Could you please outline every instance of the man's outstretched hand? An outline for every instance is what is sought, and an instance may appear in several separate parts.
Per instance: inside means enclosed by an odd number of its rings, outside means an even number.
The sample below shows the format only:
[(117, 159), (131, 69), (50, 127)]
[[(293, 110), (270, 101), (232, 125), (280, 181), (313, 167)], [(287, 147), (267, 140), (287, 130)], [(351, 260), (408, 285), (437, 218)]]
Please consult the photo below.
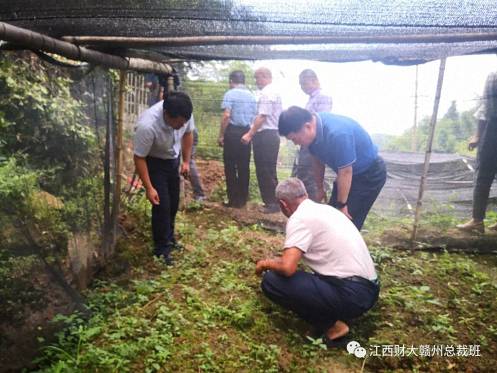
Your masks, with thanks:
[(256, 268), (255, 273), (260, 276), (265, 269), (266, 269), (266, 265), (265, 264), (266, 260), (262, 259), (264, 260), (261, 260), (257, 261), (256, 266)]
[(154, 205), (159, 205), (160, 203), (159, 195), (158, 194), (156, 190), (152, 187), (146, 190), (146, 195), (149, 201)]
[(353, 220), (353, 219), (349, 212), (348, 213), (348, 208), (349, 207), (345, 206), (338, 210), (340, 211), (351, 220)]
[(245, 145), (248, 145), (252, 140), (252, 136), (250, 132), (246, 132), (241, 138), (241, 143)]
[(479, 141), (479, 137), (475, 135), (471, 137), (468, 143), (468, 149), (471, 151), (475, 149), (478, 145)]
[(190, 170), (189, 162), (183, 162), (181, 165), (180, 173), (186, 180), (189, 176)]

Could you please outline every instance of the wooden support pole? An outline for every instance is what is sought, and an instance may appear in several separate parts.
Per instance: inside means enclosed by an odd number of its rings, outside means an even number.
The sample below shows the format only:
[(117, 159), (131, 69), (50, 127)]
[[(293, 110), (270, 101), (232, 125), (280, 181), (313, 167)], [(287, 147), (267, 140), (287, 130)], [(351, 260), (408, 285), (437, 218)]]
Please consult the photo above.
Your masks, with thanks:
[(38, 33), (11, 25), (0, 21), (0, 39), (9, 42), (29, 48), (57, 54), (77, 61), (83, 61), (97, 65), (124, 70), (132, 70), (144, 72), (154, 72), (160, 74), (171, 73), (173, 69), (169, 65), (137, 58), (128, 58), (104, 53), (94, 50), (82, 47)]
[(174, 91), (175, 89), (174, 81), (174, 77), (173, 76), (169, 76), (167, 80), (167, 93), (170, 93)]
[(319, 36), (251, 35), (223, 35), (176, 37), (130, 37), (108, 36), (63, 36), (63, 40), (76, 44), (98, 45), (109, 44), (116, 46), (139, 47), (155, 46), (174, 47), (204, 45), (245, 45), (256, 44), (260, 45), (275, 44), (356, 44), (383, 43), (387, 44), (438, 43), (454, 43), (497, 40), (497, 32), (473, 32), (467, 33), (425, 34), (385, 35), (349, 35), (341, 36), (333, 35)]
[(414, 101), (414, 115), (413, 128), (412, 137), (411, 150), (412, 152), (416, 152), (417, 148), (417, 122), (418, 100), (418, 75), (419, 65), (415, 65), (415, 80)]
[(441, 93), (446, 63), (446, 57), (440, 60), (440, 64), (434, 104), (430, 125), (430, 129), (427, 146), (425, 154), (424, 166), (423, 173), (421, 178), (415, 214), (413, 229), (411, 237), (411, 251), (414, 251), (415, 241), (416, 240), (423, 195), (429, 168), (431, 154), (432, 152), (432, 147), (436, 124)]
[(121, 200), (122, 160), (123, 136), (123, 127), (125, 111), (124, 96), (125, 98), (127, 73), (125, 70), (121, 70), (119, 76), (118, 108), (116, 137), (115, 142), (115, 162), (114, 185), (113, 197), (112, 214), (112, 237), (111, 256), (117, 239), (118, 226)]
[(113, 89), (112, 81), (109, 76), (107, 79), (108, 86), (107, 105), (107, 115), (105, 139), (105, 147), (103, 167), (104, 167), (104, 204), (103, 208), (104, 222), (102, 232), (102, 244), (104, 257), (108, 257), (112, 243), (111, 210), (110, 196), (111, 194), (111, 157), (112, 141), (113, 105), (113, 99), (112, 95)]

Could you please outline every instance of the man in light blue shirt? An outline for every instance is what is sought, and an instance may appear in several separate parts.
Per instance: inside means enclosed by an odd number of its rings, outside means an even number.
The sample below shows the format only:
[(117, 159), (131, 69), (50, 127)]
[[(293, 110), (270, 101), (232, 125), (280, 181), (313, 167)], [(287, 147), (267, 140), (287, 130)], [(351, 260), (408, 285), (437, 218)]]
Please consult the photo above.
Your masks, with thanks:
[(228, 199), (227, 206), (230, 207), (240, 208), (244, 206), (248, 200), (249, 186), (249, 178), (250, 172), (249, 168), (251, 153), (251, 143), (243, 144), (240, 139), (249, 131), (252, 122), (256, 114), (256, 100), (254, 96), (245, 86), (245, 74), (241, 71), (237, 70), (230, 73), (229, 78), (229, 83), (230, 89), (225, 93), (221, 107), (224, 110), (221, 122), (218, 144), (223, 147), (223, 157)]
[(187, 94), (180, 92), (172, 92), (167, 95), (164, 100), (154, 105), (141, 114), (138, 120), (134, 140), (134, 159), (136, 170), (141, 179), (146, 190), (146, 196), (152, 204), (152, 229), (155, 255), (164, 257), (167, 265), (172, 263), (169, 255), (172, 249), (176, 244), (174, 237), (174, 225), (179, 203), (179, 156), (181, 151), (182, 155), (181, 174), (187, 178), (189, 171), (189, 166), (193, 141), (193, 133), (194, 125), (192, 115), (192, 102)]

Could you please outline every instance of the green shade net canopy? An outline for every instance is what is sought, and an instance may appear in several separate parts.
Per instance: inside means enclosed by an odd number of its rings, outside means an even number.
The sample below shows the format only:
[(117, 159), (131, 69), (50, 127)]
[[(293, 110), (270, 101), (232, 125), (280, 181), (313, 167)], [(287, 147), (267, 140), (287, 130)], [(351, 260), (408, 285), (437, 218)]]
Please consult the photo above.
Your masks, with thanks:
[[(286, 59), (291, 58), (338, 62), (370, 60), (402, 65), (416, 64), (451, 56), (481, 53), (495, 53), (497, 49), (497, 2), (477, 0), (473, 1), (451, 0), (432, 1), (422, 0), (338, 0), (283, 1), (279, 0), (226, 1), (94, 0), (46, 0), (40, 1), (18, 0), (0, 0), (0, 21), (58, 38), (65, 36), (124, 37), (118, 41), (92, 39), (80, 44), (87, 47), (122, 55), (151, 54), (169, 59), (173, 58), (191, 60), (228, 59)], [(173, 43), (145, 43), (125, 38), (179, 38)], [(188, 42), (181, 42), (187, 36)], [(229, 39), (239, 37), (236, 41)]]

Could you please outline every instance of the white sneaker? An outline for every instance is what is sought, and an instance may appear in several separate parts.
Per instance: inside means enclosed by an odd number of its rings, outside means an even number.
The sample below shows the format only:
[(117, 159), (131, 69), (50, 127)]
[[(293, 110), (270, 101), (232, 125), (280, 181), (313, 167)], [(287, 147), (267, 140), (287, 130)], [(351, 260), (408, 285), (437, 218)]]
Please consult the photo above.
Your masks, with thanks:
[(488, 230), (497, 231), (497, 222), (487, 227)]
[(457, 225), (456, 228), (462, 231), (469, 232), (479, 233), (483, 234), (485, 229), (483, 221), (478, 222), (473, 220), (471, 220), (465, 223)]

